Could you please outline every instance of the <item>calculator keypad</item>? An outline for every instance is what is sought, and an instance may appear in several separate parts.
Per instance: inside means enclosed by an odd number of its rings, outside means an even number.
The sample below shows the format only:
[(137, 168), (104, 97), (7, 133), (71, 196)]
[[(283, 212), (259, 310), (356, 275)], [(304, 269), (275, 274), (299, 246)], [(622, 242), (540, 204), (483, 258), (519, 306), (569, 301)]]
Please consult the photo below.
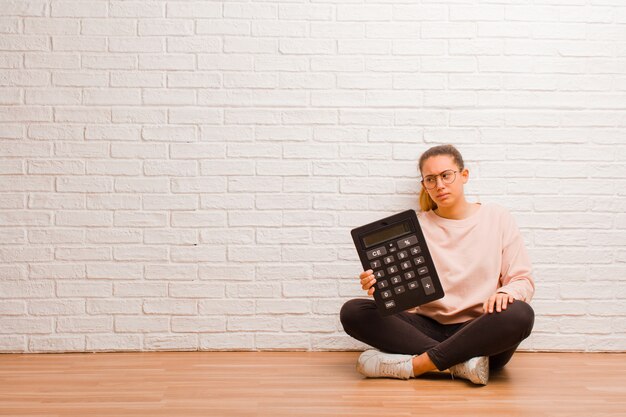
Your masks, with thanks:
[(367, 257), (377, 281), (376, 286), (380, 293), (380, 297), (385, 301), (384, 305), (388, 309), (395, 308), (396, 304), (393, 298), (407, 292), (420, 291), (427, 295), (433, 294), (435, 290), (432, 280), (428, 273), (424, 257), (420, 255), (421, 251), (416, 234), (391, 242), (367, 251)]

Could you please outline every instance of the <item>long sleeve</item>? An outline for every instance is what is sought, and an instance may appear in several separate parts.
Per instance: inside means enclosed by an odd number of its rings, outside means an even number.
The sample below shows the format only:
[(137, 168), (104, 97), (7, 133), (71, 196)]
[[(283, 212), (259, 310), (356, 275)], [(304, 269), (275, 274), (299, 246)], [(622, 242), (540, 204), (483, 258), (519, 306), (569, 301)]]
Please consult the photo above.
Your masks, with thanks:
[(502, 286), (496, 291), (506, 293), (511, 295), (515, 298), (529, 303), (534, 294), (535, 288), (534, 280), (532, 277), (532, 265), (524, 243), (523, 237), (512, 215), (505, 209), (502, 221), (502, 261), (499, 281)]

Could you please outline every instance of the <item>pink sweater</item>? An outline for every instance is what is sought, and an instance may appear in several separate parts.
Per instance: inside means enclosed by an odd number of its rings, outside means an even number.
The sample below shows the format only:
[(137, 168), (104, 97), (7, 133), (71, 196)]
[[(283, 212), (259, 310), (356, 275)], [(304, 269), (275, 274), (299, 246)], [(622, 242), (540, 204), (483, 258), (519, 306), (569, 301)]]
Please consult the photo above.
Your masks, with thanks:
[(476, 212), (464, 219), (456, 220), (442, 218), (432, 211), (420, 212), (418, 218), (445, 293), (443, 298), (407, 311), (430, 317), (443, 324), (460, 323), (477, 317), (483, 314), (482, 305), (496, 290), (513, 295), (515, 299), (529, 302), (534, 294), (534, 281), (531, 274), (532, 266), (521, 235), (513, 217), (506, 208), (494, 203), (483, 203)]

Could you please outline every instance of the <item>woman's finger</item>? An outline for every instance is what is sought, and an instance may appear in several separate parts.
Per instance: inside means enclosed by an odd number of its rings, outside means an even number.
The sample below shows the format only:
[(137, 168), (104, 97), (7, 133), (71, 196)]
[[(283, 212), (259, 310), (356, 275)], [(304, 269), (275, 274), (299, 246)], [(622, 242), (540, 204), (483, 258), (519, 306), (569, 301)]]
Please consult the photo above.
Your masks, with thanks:
[(494, 306), (497, 301), (497, 294), (494, 294), (490, 297), (489, 302), (489, 311), (491, 314), (494, 310)]

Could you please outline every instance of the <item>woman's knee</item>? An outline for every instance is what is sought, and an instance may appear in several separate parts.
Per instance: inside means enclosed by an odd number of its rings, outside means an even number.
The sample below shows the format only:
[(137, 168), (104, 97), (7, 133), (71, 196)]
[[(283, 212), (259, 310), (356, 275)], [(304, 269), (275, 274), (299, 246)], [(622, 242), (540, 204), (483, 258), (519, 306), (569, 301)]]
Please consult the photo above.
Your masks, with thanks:
[(514, 327), (522, 331), (524, 335), (523, 339), (529, 336), (534, 325), (534, 318), (535, 316), (533, 308), (527, 303), (521, 300), (517, 300), (507, 306), (507, 310), (511, 313), (509, 318), (510, 318)]
[[(354, 325), (362, 320), (363, 312), (371, 309), (371, 304), (374, 303), (373, 300), (363, 299), (351, 299), (344, 303), (340, 311), (340, 320), (344, 328), (344, 329), (353, 327)], [(374, 307), (375, 310), (375, 304)]]

